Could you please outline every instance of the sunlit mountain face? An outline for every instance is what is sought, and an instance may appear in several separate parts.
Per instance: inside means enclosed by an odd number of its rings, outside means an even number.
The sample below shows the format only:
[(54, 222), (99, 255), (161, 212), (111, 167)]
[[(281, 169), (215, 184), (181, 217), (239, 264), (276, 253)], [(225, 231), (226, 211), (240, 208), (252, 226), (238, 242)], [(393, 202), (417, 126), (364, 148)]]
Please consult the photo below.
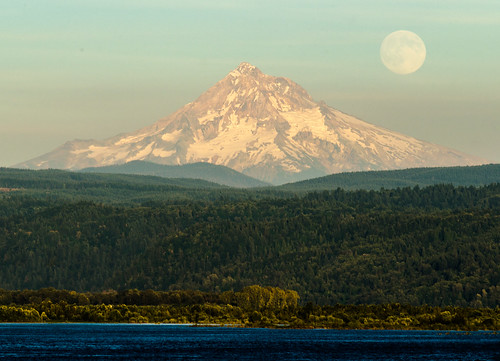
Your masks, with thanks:
[(201, 162), (223, 165), (258, 179), (277, 184), (329, 174), (349, 171), (395, 169), (434, 166), (474, 165), (487, 163), (487, 161), (376, 126), (341, 112), (321, 102), (314, 101), (303, 88), (289, 79), (267, 75), (249, 63), (241, 63), (238, 67), (195, 100), (152, 125), (131, 133), (123, 134), (101, 141), (71, 141), (49, 153), (18, 165), (27, 168), (56, 168), (77, 170), (83, 168), (127, 163), (136, 160), (144, 160), (167, 165), (176, 165)]

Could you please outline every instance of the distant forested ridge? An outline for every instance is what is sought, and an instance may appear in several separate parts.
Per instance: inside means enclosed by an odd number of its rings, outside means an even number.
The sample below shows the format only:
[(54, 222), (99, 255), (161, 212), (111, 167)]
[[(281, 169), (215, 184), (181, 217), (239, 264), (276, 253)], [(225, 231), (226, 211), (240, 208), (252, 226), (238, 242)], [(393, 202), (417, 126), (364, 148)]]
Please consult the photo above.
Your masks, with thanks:
[(124, 164), (87, 168), (80, 171), (83, 172), (125, 174), (151, 175), (169, 178), (200, 179), (216, 183), (233, 187), (241, 188), (270, 186), (270, 184), (251, 177), (230, 168), (224, 166), (201, 162), (181, 165), (165, 165), (144, 161), (136, 160)]
[(340, 188), (352, 190), (364, 189), (369, 190), (377, 190), (381, 188), (388, 189), (419, 186), (421, 187), (438, 184), (452, 184), (456, 186), (481, 186), (500, 182), (500, 164), (487, 164), (489, 165), (471, 166), (443, 167), (417, 168), (394, 170), (351, 172), (339, 173), (307, 180), (299, 182), (287, 184), (276, 188), (284, 190), (295, 191), (329, 190)]
[(187, 178), (167, 178), (159, 176), (124, 174), (86, 173), (51, 169), (47, 170), (35, 170), (0, 168), (0, 194), (7, 193), (13, 193), (39, 199), (71, 201), (89, 201), (119, 205), (138, 205), (147, 202), (181, 202), (193, 200), (209, 200), (207, 201), (238, 199), (274, 197), (291, 197), (295, 193), (271, 188), (258, 189), (254, 191), (232, 188), (204, 180)]
[[(500, 182), (500, 163), (480, 166), (428, 168), (419, 168), (400, 170), (342, 173), (274, 187), (261, 187), (245, 189), (233, 188), (204, 180), (187, 178), (168, 178), (150, 175), (91, 173), (74, 172), (59, 170), (35, 170), (0, 168), (0, 193), (13, 191), (36, 197), (54, 198), (74, 201), (83, 200), (124, 205), (137, 205), (145, 202), (199, 200), (217, 200), (222, 198), (226, 200), (266, 198), (288, 198), (311, 191), (334, 190), (338, 188), (349, 190), (370, 190), (422, 187), (441, 184), (452, 184), (456, 186), (482, 186)], [(205, 172), (208, 178), (217, 179), (213, 174), (218, 167), (202, 164), (182, 165), (183, 172), (170, 172), (168, 167), (142, 162), (132, 162), (122, 166), (103, 168), (107, 172), (129, 171), (145, 172), (149, 169), (151, 174), (163, 175), (167, 174), (194, 175), (188, 171)], [(264, 184), (248, 182), (239, 176), (231, 178), (231, 172), (227, 169), (221, 177), (233, 186), (237, 186), (241, 181), (241, 187)]]
[(149, 201), (126, 206), (5, 192), (0, 197), (0, 289), (37, 289), (45, 287), (83, 291), (121, 290), (131, 288), (161, 290), (193, 289), (219, 292), (237, 290), (255, 284), (294, 290), (300, 293), (303, 302), (312, 301), (319, 304), (406, 303), (416, 305), (494, 307), (500, 305), (500, 183), (479, 187), (460, 187), (445, 185), (366, 191), (348, 191), (340, 189), (283, 197), (229, 197), (186, 199), (181, 202)]

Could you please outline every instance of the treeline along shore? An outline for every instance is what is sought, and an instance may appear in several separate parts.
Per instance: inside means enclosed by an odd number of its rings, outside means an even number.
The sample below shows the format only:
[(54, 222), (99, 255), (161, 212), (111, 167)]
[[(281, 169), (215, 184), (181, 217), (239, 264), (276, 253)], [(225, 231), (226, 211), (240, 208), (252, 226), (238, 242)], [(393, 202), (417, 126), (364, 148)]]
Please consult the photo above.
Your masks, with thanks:
[(317, 305), (310, 302), (301, 305), (298, 292), (272, 287), (253, 286), (249, 286), (238, 292), (229, 291), (223, 292), (179, 291), (160, 292), (152, 290), (132, 290), (85, 293), (50, 288), (35, 290), (14, 291), (0, 290), (0, 322), (59, 322), (126, 323), (162, 323), (241, 327), (359, 329), (441, 330), (459, 330), (466, 331), (487, 330), (496, 331), (500, 330), (500, 308), (442, 307), (401, 305), (397, 303), (374, 305)]

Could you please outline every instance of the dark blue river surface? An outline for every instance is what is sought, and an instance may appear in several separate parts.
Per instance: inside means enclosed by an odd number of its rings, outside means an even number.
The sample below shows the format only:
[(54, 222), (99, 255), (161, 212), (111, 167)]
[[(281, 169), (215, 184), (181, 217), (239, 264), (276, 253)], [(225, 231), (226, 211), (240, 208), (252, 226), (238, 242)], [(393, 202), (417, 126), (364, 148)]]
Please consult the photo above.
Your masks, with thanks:
[(92, 324), (0, 324), (0, 359), (41, 360), (79, 360), (88, 359), (123, 360), (229, 360), (233, 361), (242, 360), (500, 360), (500, 335), (489, 332), (471, 332), (415, 331), (362, 331), (263, 329), (176, 326), (168, 325)]

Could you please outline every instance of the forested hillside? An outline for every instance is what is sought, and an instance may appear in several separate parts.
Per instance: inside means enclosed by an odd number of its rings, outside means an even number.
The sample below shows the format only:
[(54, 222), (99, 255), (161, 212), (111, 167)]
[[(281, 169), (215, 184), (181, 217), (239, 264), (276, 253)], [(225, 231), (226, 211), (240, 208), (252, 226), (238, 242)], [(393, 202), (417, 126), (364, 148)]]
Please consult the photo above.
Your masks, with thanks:
[(478, 188), (443, 185), (375, 191), (326, 191), (288, 198), (230, 199), (146, 203), (134, 206), (114, 206), (89, 201), (77, 202), (61, 199), (48, 200), (9, 192), (0, 197), (0, 289), (36, 289), (48, 287), (86, 291), (118, 290), (132, 288), (161, 290), (194, 289), (206, 291), (239, 290), (248, 285), (257, 284), (295, 290), (300, 293), (303, 301), (313, 301), (320, 304), (351, 303), (399, 303), (496, 307), (500, 302), (500, 183)]
[(136, 160), (124, 164), (89, 168), (81, 170), (83, 172), (121, 174), (152, 175), (168, 178), (178, 178), (201, 179), (223, 185), (239, 188), (270, 186), (269, 184), (243, 174), (225, 166), (208, 163), (195, 163), (180, 165), (165, 165)]
[(395, 170), (353, 172), (340, 173), (284, 185), (277, 188), (296, 191), (329, 190), (339, 188), (354, 190), (362, 189), (371, 190), (387, 189), (419, 186), (421, 187), (439, 184), (452, 184), (456, 186), (481, 186), (493, 183), (500, 182), (500, 164), (487, 164), (489, 165), (446, 167), (416, 168)]
[(222, 199), (226, 200), (233, 199), (261, 198), (271, 196), (276, 197), (293, 197), (292, 192), (268, 188), (251, 191), (247, 190), (232, 188), (204, 180), (187, 178), (167, 178), (156, 176), (121, 174), (81, 173), (59, 170), (31, 170), (4, 168), (0, 168), (0, 194), (9, 193), (19, 195), (26, 195), (33, 198), (66, 201), (89, 201), (119, 205), (136, 205), (148, 202), (180, 202), (192, 200), (207, 200), (214, 201)]

